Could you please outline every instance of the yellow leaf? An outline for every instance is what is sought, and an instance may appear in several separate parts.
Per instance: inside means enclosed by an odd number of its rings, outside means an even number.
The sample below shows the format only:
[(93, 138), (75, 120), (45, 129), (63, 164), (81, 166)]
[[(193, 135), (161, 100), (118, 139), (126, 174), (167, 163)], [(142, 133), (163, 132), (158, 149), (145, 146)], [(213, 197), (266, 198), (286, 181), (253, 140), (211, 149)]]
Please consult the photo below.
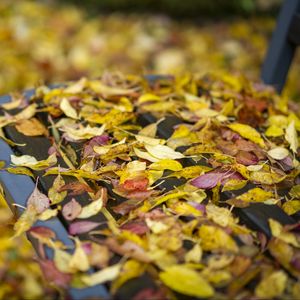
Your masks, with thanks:
[(39, 213), (38, 219), (42, 221), (45, 221), (52, 218), (52, 217), (56, 217), (58, 213), (58, 209), (47, 209), (44, 211), (40, 214)]
[(290, 149), (295, 153), (297, 153), (298, 143), (298, 139), (297, 132), (295, 126), (295, 122), (293, 119), (289, 124), (287, 128), (286, 129), (285, 137), (286, 141), (290, 144)]
[(291, 189), (289, 193), (292, 198), (300, 198), (300, 185), (298, 184), (299, 185), (294, 185)]
[(105, 128), (105, 124), (100, 127), (92, 127), (89, 125), (88, 125), (85, 127), (84, 128), (81, 124), (78, 129), (71, 126), (65, 126), (60, 129), (61, 130), (67, 133), (68, 137), (69, 137), (73, 140), (78, 140), (89, 139), (96, 136), (101, 136), (104, 132)]
[(262, 170), (256, 171), (250, 173), (249, 179), (254, 182), (263, 184), (270, 185), (281, 182), (282, 181), (286, 178), (286, 175), (284, 176), (281, 175), (272, 171), (268, 171), (263, 169)]
[(19, 166), (27, 167), (34, 170), (42, 170), (54, 165), (57, 163), (57, 159), (55, 154), (51, 154), (46, 160), (37, 161), (34, 157), (29, 155), (25, 155), (19, 156), (11, 155), (11, 161), (14, 165)]
[(139, 135), (146, 136), (154, 138), (156, 136), (157, 128), (157, 122), (155, 123), (150, 124), (143, 128), (139, 131)]
[(223, 227), (226, 227), (232, 224), (234, 224), (236, 223), (230, 211), (226, 208), (219, 207), (213, 204), (209, 203), (206, 207), (207, 218), (212, 220), (217, 224)]
[(255, 289), (255, 294), (258, 298), (263, 299), (265, 299), (280, 298), (284, 291), (286, 287), (288, 277), (284, 271), (280, 270), (281, 271), (275, 271), (261, 280)]
[(295, 123), (295, 127), (298, 132), (300, 129), (300, 120), (295, 113), (290, 113), (288, 117), (288, 120), (289, 122), (294, 121)]
[(178, 199), (186, 195), (186, 192), (184, 192), (178, 191), (180, 192), (175, 191), (177, 192), (172, 192), (168, 194), (157, 198), (152, 200), (153, 204), (152, 203), (152, 208), (157, 206), (171, 199)]
[(63, 98), (60, 103), (60, 109), (63, 111), (65, 115), (73, 119), (78, 119), (78, 115), (76, 111), (71, 105), (67, 98)]
[(151, 164), (149, 167), (150, 169), (159, 170), (165, 170), (178, 171), (182, 170), (182, 165), (177, 161), (170, 159), (163, 159), (159, 161)]
[(34, 223), (36, 222), (37, 218), (37, 211), (31, 206), (29, 206), (22, 214), (15, 224), (14, 223), (14, 228), (15, 232), (14, 237), (18, 237), (19, 236), (31, 228)]
[(146, 218), (146, 223), (148, 228), (149, 227), (153, 233), (158, 234), (162, 233), (167, 231), (170, 227), (169, 225), (164, 223), (164, 222), (157, 220), (153, 220), (149, 218)]
[[(264, 164), (259, 164), (261, 165), (250, 165), (246, 167), (247, 170), (253, 172), (260, 171), (262, 168), (263, 170)], [(246, 177), (249, 178), (249, 175)]]
[(19, 121), (25, 119), (29, 119), (33, 117), (35, 115), (37, 106), (34, 102), (33, 104), (32, 104), (28, 106), (23, 110), (19, 113), (15, 115), (13, 119), (17, 121)]
[(175, 107), (175, 102), (169, 101), (163, 101), (165, 102), (161, 102), (152, 104), (146, 104), (142, 106), (143, 111), (156, 112), (164, 112), (173, 110)]
[(140, 135), (135, 135), (136, 140), (141, 143), (150, 145), (154, 146), (156, 145), (165, 143), (165, 141), (161, 139), (158, 139), (146, 136)]
[(246, 180), (231, 179), (227, 181), (226, 181), (222, 189), (222, 192), (226, 191), (237, 190), (241, 189), (246, 185), (248, 181)]
[(127, 260), (123, 266), (121, 271), (117, 279), (112, 282), (111, 291), (114, 294), (119, 288), (120, 287), (130, 279), (138, 277), (144, 273), (145, 269), (145, 265), (138, 261), (131, 259)]
[(103, 191), (98, 199), (93, 201), (87, 205), (83, 207), (80, 213), (77, 217), (77, 218), (81, 219), (85, 219), (95, 215), (100, 212), (103, 206), (103, 201), (104, 193)]
[(222, 108), (221, 113), (222, 115), (227, 116), (233, 114), (234, 108), (234, 101), (235, 100), (231, 99), (225, 103)]
[(234, 253), (238, 252), (239, 249), (232, 237), (223, 230), (220, 228), (214, 226), (208, 225), (202, 225), (199, 230), (199, 235), (201, 239), (201, 246), (203, 250), (207, 251), (225, 249), (234, 252)]
[(265, 132), (265, 135), (268, 137), (278, 137), (284, 135), (284, 130), (281, 128), (275, 125), (271, 125), (270, 128), (269, 126)]
[(170, 210), (178, 215), (189, 216), (193, 216), (197, 217), (199, 216), (203, 216), (203, 212), (197, 209), (191, 205), (186, 202), (180, 201), (176, 201), (178, 202), (168, 203), (168, 207)]
[(190, 129), (185, 125), (179, 125), (174, 131), (171, 137), (170, 138), (170, 139), (174, 139), (183, 138), (189, 136), (191, 133)]
[(211, 170), (212, 168), (205, 166), (198, 165), (196, 166), (192, 166), (186, 167), (179, 171), (177, 171), (168, 176), (171, 177), (175, 177), (179, 178), (182, 177), (187, 179), (194, 178), (201, 175), (203, 173), (201, 172), (206, 172)]
[(120, 179), (119, 178), (120, 184), (123, 184), (125, 180), (130, 179), (141, 176), (141, 177), (145, 174), (146, 166), (146, 162), (143, 162), (136, 160), (129, 162), (124, 169), (119, 171), (115, 171), (115, 173), (119, 175)]
[(300, 245), (296, 237), (293, 233), (284, 231), (283, 226), (278, 222), (272, 219), (269, 219), (269, 224), (271, 231), (272, 235), (277, 238), (287, 243), (299, 248), (300, 246)]
[(193, 248), (186, 253), (184, 257), (185, 261), (185, 262), (190, 263), (190, 262), (199, 263), (201, 261), (202, 255), (202, 250), (199, 244), (195, 244)]
[(111, 87), (102, 83), (100, 80), (94, 80), (88, 82), (89, 87), (94, 91), (101, 94), (105, 97), (121, 95), (125, 96), (133, 93), (136, 91), (133, 89), (127, 89), (116, 87)]
[(94, 146), (93, 149), (97, 154), (104, 155), (108, 153), (111, 149), (120, 145), (125, 144), (126, 140), (126, 138), (125, 138), (120, 141), (116, 143), (108, 145), (100, 146)]
[(54, 256), (53, 260), (58, 270), (64, 273), (72, 273), (73, 270), (70, 267), (70, 261), (72, 257), (73, 256), (69, 253), (65, 251), (58, 248), (59, 247), (54, 247)]
[(75, 271), (80, 271), (84, 272), (88, 270), (90, 268), (89, 261), (87, 255), (82, 247), (80, 240), (77, 238), (75, 238), (75, 242), (76, 246), (74, 253), (69, 261), (69, 268)]
[(25, 175), (29, 176), (34, 177), (33, 173), (27, 168), (25, 167), (9, 167), (5, 169), (10, 173), (15, 174)]
[(57, 204), (61, 202), (66, 197), (67, 193), (67, 191), (63, 191), (59, 192), (60, 188), (65, 185), (65, 182), (61, 175), (58, 175), (55, 179), (52, 186), (48, 191), (48, 196), (51, 201), (51, 204)]
[(117, 264), (110, 266), (99, 271), (95, 272), (90, 275), (83, 275), (81, 278), (82, 282), (88, 286), (93, 286), (99, 284), (101, 284), (105, 282), (113, 280), (119, 276), (121, 269), (122, 265), (120, 264)]
[(27, 136), (33, 136), (46, 135), (48, 134), (48, 130), (46, 128), (39, 120), (35, 118), (33, 118), (26, 120), (28, 119), (20, 120), (15, 126), (18, 131), (19, 132)]
[(257, 144), (263, 148), (265, 148), (265, 144), (263, 139), (262, 139), (260, 134), (255, 129), (248, 125), (239, 123), (232, 123), (234, 124), (229, 124), (228, 127), (239, 134), (243, 137)]
[(147, 152), (146, 152), (134, 147), (133, 149), (137, 157), (153, 162), (158, 162), (159, 160), (159, 159), (153, 156)]
[(12, 101), (5, 103), (1, 104), (0, 106), (4, 108), (6, 110), (10, 110), (18, 108), (22, 102), (22, 98), (21, 97), (17, 99), (11, 99)]
[(161, 101), (162, 99), (158, 96), (154, 94), (148, 93), (142, 95), (138, 98), (138, 102), (139, 104), (147, 102), (157, 101)]
[(206, 280), (196, 271), (184, 266), (178, 265), (174, 265), (169, 267), (165, 268), (165, 270), (159, 274), (159, 276), (163, 283), (170, 288), (180, 293), (191, 296), (201, 297), (205, 298), (206, 297), (210, 297), (214, 295), (214, 290)]
[(270, 199), (274, 198), (274, 194), (271, 192), (266, 191), (260, 188), (254, 188), (250, 190), (237, 197), (237, 199), (247, 202), (263, 202)]
[(286, 116), (282, 115), (273, 115), (268, 118), (268, 124), (271, 126), (273, 126), (281, 128), (286, 128), (288, 124), (288, 118)]
[(282, 209), (289, 215), (291, 215), (299, 211), (300, 211), (300, 200), (290, 200), (286, 202), (282, 205)]

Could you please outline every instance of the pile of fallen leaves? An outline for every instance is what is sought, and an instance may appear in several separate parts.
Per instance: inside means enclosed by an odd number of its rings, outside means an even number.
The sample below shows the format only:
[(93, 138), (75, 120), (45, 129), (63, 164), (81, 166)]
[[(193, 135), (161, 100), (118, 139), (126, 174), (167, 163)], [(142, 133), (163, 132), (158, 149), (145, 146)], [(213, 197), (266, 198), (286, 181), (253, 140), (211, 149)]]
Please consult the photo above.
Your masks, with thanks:
[[(300, 124), (298, 104), (288, 102), (287, 98), (278, 96), (270, 87), (250, 82), (243, 77), (224, 74), (173, 76), (137, 76), (105, 73), (101, 78), (89, 80), (84, 78), (74, 83), (51, 89), (45, 86), (38, 87), (34, 96), (30, 100), (15, 96), (10, 103), (1, 106), (5, 113), (0, 119), (1, 129), (13, 128), (20, 134), (35, 139), (42, 135), (48, 142), (48, 155), (44, 160), (28, 155), (11, 155), (11, 166), (2, 166), (3, 170), (16, 174), (26, 174), (38, 180), (51, 180), (51, 188), (47, 191), (37, 186), (27, 201), (27, 206), (15, 225), (15, 237), (27, 232), (39, 243), (39, 262), (47, 280), (62, 288), (70, 286), (81, 288), (106, 283), (112, 295), (121, 294), (127, 283), (135, 281), (140, 285), (132, 299), (180, 299), (182, 294), (196, 297), (233, 298), (297, 298), (300, 291), (298, 279), (300, 275), (300, 239), (298, 225), (283, 226), (272, 218), (268, 220), (272, 235), (270, 240), (261, 232), (255, 232), (241, 223), (233, 208), (243, 208), (258, 202), (281, 207), (287, 214), (293, 215), (300, 210), (298, 133)], [(49, 228), (33, 225), (38, 220), (46, 220), (57, 217), (61, 218), (74, 242), (74, 249), (65, 246)], [(177, 120), (168, 137), (162, 137), (160, 124), (171, 116)], [(141, 126), (140, 118), (151, 113), (155, 122)], [(49, 246), (54, 252), (53, 261), (47, 258), (44, 248)], [(151, 284), (144, 287), (145, 277)], [(8, 136), (1, 136), (11, 144)]]
[[(271, 18), (257, 18), (229, 20), (215, 22), (209, 21), (198, 24), (174, 21), (162, 16), (114, 15), (91, 17), (74, 6), (64, 6), (53, 3), (51, 5), (33, 1), (5, 0), (0, 2), (0, 40), (1, 44), (0, 53), (1, 57), (0, 66), (0, 94), (9, 93), (18, 89), (31, 88), (41, 81), (47, 83), (63, 82), (67, 80), (78, 79), (82, 76), (98, 76), (105, 70), (110, 70), (141, 74), (149, 71), (153, 73), (196, 72), (206, 72), (221, 69), (229, 71), (238, 70), (253, 79), (258, 78), (271, 33), (275, 25), (275, 20)], [(299, 94), (297, 82), (299, 65), (298, 62), (290, 75), (287, 92), (294, 97)]]

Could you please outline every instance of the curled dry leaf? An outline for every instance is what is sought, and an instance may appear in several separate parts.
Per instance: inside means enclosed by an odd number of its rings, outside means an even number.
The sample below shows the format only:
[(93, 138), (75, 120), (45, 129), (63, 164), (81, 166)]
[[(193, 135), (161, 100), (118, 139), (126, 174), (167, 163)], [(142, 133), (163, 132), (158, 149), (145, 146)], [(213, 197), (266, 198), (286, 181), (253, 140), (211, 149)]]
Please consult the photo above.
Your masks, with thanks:
[(82, 210), (82, 206), (77, 202), (75, 198), (72, 198), (68, 203), (63, 206), (62, 213), (65, 219), (70, 221), (73, 220), (79, 216)]
[(44, 194), (40, 192), (36, 186), (34, 190), (27, 200), (27, 206), (29, 206), (34, 207), (34, 208), (37, 212), (39, 214), (43, 213), (46, 209), (50, 207), (50, 199)]

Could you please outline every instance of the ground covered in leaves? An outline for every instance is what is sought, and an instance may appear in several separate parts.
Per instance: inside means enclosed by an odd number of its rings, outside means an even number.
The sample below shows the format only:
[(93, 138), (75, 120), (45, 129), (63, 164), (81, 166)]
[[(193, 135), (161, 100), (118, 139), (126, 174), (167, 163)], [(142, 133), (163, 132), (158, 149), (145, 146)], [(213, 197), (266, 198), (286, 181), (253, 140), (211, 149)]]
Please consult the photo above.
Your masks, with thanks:
[[(299, 293), (299, 257), (300, 239), (297, 225), (284, 226), (272, 219), (268, 220), (271, 231), (271, 239), (261, 232), (252, 231), (241, 223), (233, 208), (243, 208), (258, 202), (281, 207), (289, 216), (299, 212), (299, 187), (298, 134), (300, 119), (293, 111), (298, 111), (298, 105), (276, 95), (272, 89), (259, 83), (251, 83), (242, 76), (216, 75), (174, 77), (170, 76), (144, 77), (107, 73), (97, 80), (82, 79), (65, 87), (50, 89), (44, 86), (39, 87), (30, 102), (24, 98), (13, 98), (11, 102), (2, 106), (6, 114), (0, 118), (1, 127), (12, 127), (21, 134), (33, 138), (43, 136), (49, 140), (48, 156), (41, 160), (29, 155), (11, 155), (11, 166), (1, 167), (12, 173), (23, 174), (51, 179), (51, 188), (44, 192), (37, 186), (27, 202), (27, 206), (15, 225), (15, 238), (27, 232), (40, 243), (38, 260), (47, 279), (58, 287), (87, 287), (106, 282), (112, 295), (123, 295), (122, 289), (129, 280), (140, 280), (141, 289), (136, 292), (133, 298), (171, 299), (185, 295), (198, 297), (237, 298), (296, 298)], [(57, 216), (63, 219), (75, 243), (73, 252), (56, 238), (56, 234), (47, 228), (33, 225), (38, 220), (47, 220)], [(178, 121), (168, 138), (163, 138), (158, 125), (170, 116), (176, 117)], [(148, 112), (157, 120), (141, 127), (139, 120)], [(43, 250), (46, 245), (54, 250), (54, 260), (49, 260)], [(143, 288), (144, 276), (154, 283)], [(171, 178), (180, 180), (175, 184), (165, 185)], [(43, 125), (45, 112), (48, 126)], [(97, 271), (88, 273), (91, 267)]]
[[(0, 55), (0, 90), (1, 94), (36, 86), (38, 82), (51, 83), (75, 79), (85, 75), (96, 77), (106, 70), (112, 70), (136, 73), (180, 73), (184, 83), (186, 71), (204, 73), (208, 71), (227, 70), (237, 70), (254, 79), (258, 77), (269, 36), (274, 25), (274, 19), (258, 19), (210, 22), (197, 25), (189, 23), (180, 24), (165, 17), (111, 15), (89, 18), (86, 14), (73, 6), (63, 8), (26, 1), (0, 1)], [(178, 292), (178, 287), (171, 286), (169, 275), (187, 272), (184, 277), (197, 276), (196, 282), (205, 278), (207, 293), (219, 293), (218, 289), (228, 287), (227, 292), (250, 294), (241, 287), (246, 283), (238, 283), (236, 288), (228, 283), (242, 274), (250, 280), (258, 275), (249, 271), (250, 262), (259, 265), (264, 261), (259, 272), (262, 284), (256, 286), (255, 292), (258, 297), (263, 286), (279, 282), (279, 291), (289, 296), (298, 294), (299, 286), (263, 254), (256, 255), (242, 252), (232, 240), (231, 234), (236, 235), (230, 226), (237, 222), (226, 209), (228, 219), (221, 221), (212, 219), (212, 214), (218, 215), (216, 205), (203, 206), (204, 194), (198, 190), (193, 201), (185, 198), (185, 189), (174, 192), (181, 204), (163, 198), (164, 194), (158, 194), (167, 204), (168, 213), (160, 211), (157, 218), (147, 214), (140, 216), (138, 222), (127, 229), (139, 237), (122, 233), (121, 239), (130, 240), (149, 253), (149, 242), (156, 249), (150, 249), (157, 257), (151, 257), (150, 272), (155, 278), (160, 277), (164, 285)], [(143, 141), (135, 141), (136, 135), (125, 136), (132, 128), (126, 128), (106, 144), (121, 142), (124, 137), (137, 144), (136, 150), (147, 162), (147, 157), (156, 160), (149, 164), (130, 165), (127, 146), (123, 143), (116, 145), (116, 149), (127, 149), (122, 157), (129, 169), (140, 168), (139, 173), (144, 174), (139, 182), (125, 181), (123, 174), (111, 169), (117, 180), (121, 180), (115, 188), (124, 198), (146, 193), (156, 196), (153, 182), (164, 167), (178, 177), (182, 176), (190, 179), (204, 171), (203, 177), (195, 181), (201, 189), (229, 189), (243, 186), (253, 172), (259, 172), (264, 180), (280, 181), (294, 165), (292, 151), (287, 155), (287, 145), (295, 152), (297, 145), (294, 128), (299, 129), (299, 121), (292, 111), (296, 111), (294, 107), (287, 108), (275, 97), (277, 109), (265, 116), (265, 104), (259, 103), (259, 110), (251, 99), (246, 109), (237, 107), (238, 101), (231, 102), (229, 98), (236, 99), (239, 83), (234, 81), (235, 94), (224, 98), (227, 104), (220, 103), (208, 104), (207, 98), (194, 102), (195, 90), (189, 88), (187, 92), (194, 96), (178, 94), (191, 104), (184, 104), (185, 115), (180, 116), (186, 119), (192, 118), (196, 124), (205, 115), (214, 121), (207, 125), (208, 131), (219, 122), (232, 121), (232, 109), (240, 124), (227, 127), (248, 140), (254, 131), (239, 125), (251, 120), (249, 125), (255, 128), (261, 125), (263, 141), (257, 134), (254, 143), (268, 152), (267, 158), (277, 166), (274, 174), (268, 169), (269, 163), (263, 164), (266, 158), (257, 147), (245, 153), (245, 145), (231, 136), (210, 144), (211, 149), (192, 148), (186, 155), (202, 155), (202, 151), (213, 151), (217, 164), (204, 168), (186, 169), (178, 162), (157, 158), (157, 151), (153, 153), (153, 145), (144, 149)], [(42, 280), (38, 266), (33, 260), (33, 253), (23, 235), (12, 240), (14, 218), (1, 201), (1, 237), (0, 298), (40, 298), (42, 294), (52, 296), (52, 292)], [(209, 222), (203, 230), (211, 230), (230, 239), (229, 255), (218, 268), (214, 262), (218, 258), (218, 252), (210, 258), (206, 256), (211, 250), (199, 242), (200, 232), (192, 232), (196, 222), (186, 225), (172, 216), (192, 213), (195, 220)], [(289, 214), (294, 214), (299, 208), (299, 192), (296, 188), (290, 192), (291, 200), (283, 203), (278, 197), (277, 191), (260, 186), (255, 191), (238, 199), (231, 200), (231, 204), (238, 205), (254, 197), (263, 201), (280, 204)], [(90, 154), (94, 146), (102, 146), (103, 139), (94, 139), (100, 129), (85, 129), (85, 136), (78, 136), (78, 129), (72, 122), (58, 127), (67, 139), (85, 141), (93, 139), (92, 145), (85, 150)], [(19, 132), (29, 135), (47, 135), (48, 131), (33, 115), (11, 120)], [(128, 268), (145, 272), (145, 264), (135, 257), (114, 266), (115, 282), (112, 288), (116, 290), (122, 283), (140, 273), (134, 271), (127, 280), (122, 274)], [(179, 127), (177, 134), (169, 141), (159, 141), (172, 149), (178, 145), (199, 142), (199, 136), (187, 133), (189, 127)], [(93, 243), (88, 245), (83, 244), (84, 249), (91, 248), (104, 253), (105, 262), (89, 261), (89, 265), (108, 268), (108, 247)], [(297, 64), (292, 71), (286, 94), (297, 100)], [(234, 171), (221, 168), (224, 163), (232, 163), (233, 158), (238, 164), (247, 166), (247, 170), (234, 169), (244, 177), (230, 178)], [(254, 233), (247, 233), (247, 240), (251, 235), (250, 247), (255, 254), (265, 247)], [(287, 257), (285, 262), (278, 261), (288, 269), (296, 241), (281, 247)], [(55, 117), (63, 112), (70, 100), (69, 95), (62, 106), (49, 102), (49, 112)], [(180, 232), (181, 236), (168, 246), (163, 244), (163, 236), (170, 227), (174, 228), (174, 238)], [(163, 106), (166, 112), (175, 108), (182, 111), (182, 104), (176, 97)], [(121, 212), (126, 215), (140, 199), (134, 199), (133, 204), (129, 202), (115, 209), (116, 213)], [(146, 98), (143, 107), (154, 110), (162, 105), (155, 102), (157, 98)], [(131, 102), (123, 99), (115, 110), (130, 111)], [(190, 251), (182, 250), (182, 234), (192, 241)], [(71, 99), (71, 104), (75, 109), (76, 118), (80, 116), (82, 105)], [(96, 228), (97, 223), (83, 223), (87, 229)], [(64, 195), (77, 187), (67, 188), (58, 195)], [(276, 143), (264, 149), (266, 139)], [(71, 273), (78, 278), (76, 263)], [(170, 293), (170, 289), (162, 288), (159, 293)], [(54, 163), (54, 156), (42, 166)], [(212, 176), (206, 172), (212, 168), (216, 169)], [(113, 129), (106, 126), (102, 131), (106, 133)], [(166, 262), (160, 263), (159, 257), (164, 255)], [(78, 211), (82, 211), (82, 207), (73, 202)], [(169, 269), (168, 264), (175, 263), (175, 269)], [(87, 104), (87, 114), (94, 104)], [(74, 231), (82, 230), (79, 222)], [(104, 96), (110, 101), (110, 90)], [(97, 109), (107, 110), (106, 101), (104, 106)], [(195, 131), (203, 127), (200, 121)], [(297, 255), (293, 264), (299, 265)], [(220, 214), (224, 217), (225, 210), (220, 210)], [(64, 184), (57, 179), (57, 186)], [(150, 259), (143, 251), (144, 259)], [(126, 247), (115, 251), (126, 251)], [(204, 293), (195, 289), (195, 293)], [(226, 78), (227, 83), (233, 79)]]

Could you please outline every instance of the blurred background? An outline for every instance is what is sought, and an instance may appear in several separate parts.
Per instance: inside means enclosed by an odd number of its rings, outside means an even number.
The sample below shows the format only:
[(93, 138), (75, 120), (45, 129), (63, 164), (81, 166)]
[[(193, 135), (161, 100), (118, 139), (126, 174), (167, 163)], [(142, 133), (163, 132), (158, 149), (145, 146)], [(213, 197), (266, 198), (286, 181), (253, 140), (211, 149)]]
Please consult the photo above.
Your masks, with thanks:
[[(241, 73), (253, 80), (258, 80), (262, 63), (282, 0), (234, 0), (230, 1), (216, 0), (142, 0), (72, 0), (58, 1), (0, 0), (0, 94), (5, 94), (33, 87), (40, 83), (53, 83), (77, 79), (83, 76), (96, 77), (107, 71), (144, 74), (149, 73), (169, 73), (184, 74), (188, 72), (204, 73), (212, 71)], [(25, 238), (14, 240), (10, 239), (14, 220), (3, 199), (0, 203), (0, 299), (30, 299), (51, 298), (53, 291), (43, 280), (38, 266), (34, 259), (33, 251)], [(299, 71), (300, 59), (298, 55), (290, 73), (284, 93), (296, 101), (299, 97)]]

